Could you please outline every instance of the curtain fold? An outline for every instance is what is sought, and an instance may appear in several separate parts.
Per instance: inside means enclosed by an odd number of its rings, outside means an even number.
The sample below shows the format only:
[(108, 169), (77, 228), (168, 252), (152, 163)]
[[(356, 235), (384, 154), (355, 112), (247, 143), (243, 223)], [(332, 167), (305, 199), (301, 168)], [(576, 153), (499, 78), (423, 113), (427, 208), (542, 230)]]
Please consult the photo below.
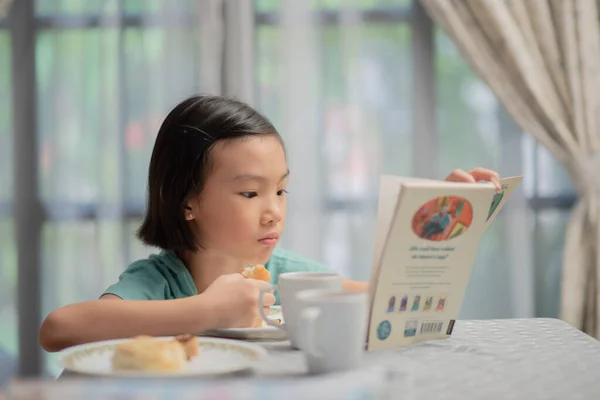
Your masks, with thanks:
[(598, 19), (598, 2), (594, 0), (420, 0), (431, 17), (453, 40), (468, 63), (491, 88), (521, 128), (550, 150), (553, 155), (564, 164), (579, 195), (579, 200), (571, 214), (565, 241), (561, 301), (561, 318), (596, 338), (600, 338), (600, 258), (597, 250), (600, 243), (600, 165), (598, 153), (600, 142), (598, 127), (600, 115), (600, 26)]

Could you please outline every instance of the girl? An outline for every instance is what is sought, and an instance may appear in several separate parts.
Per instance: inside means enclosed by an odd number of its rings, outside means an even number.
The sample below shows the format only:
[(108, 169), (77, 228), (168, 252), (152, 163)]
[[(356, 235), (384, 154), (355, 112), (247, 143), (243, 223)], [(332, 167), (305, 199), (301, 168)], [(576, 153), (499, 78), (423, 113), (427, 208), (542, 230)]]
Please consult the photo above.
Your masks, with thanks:
[[(289, 174), (283, 142), (277, 131), (266, 118), (246, 104), (227, 98), (212, 96), (196, 96), (183, 101), (168, 114), (158, 133), (150, 162), (147, 213), (137, 234), (145, 244), (161, 248), (162, 252), (131, 264), (120, 277), (118, 283), (109, 287), (99, 299), (71, 305), (55, 310), (44, 321), (40, 330), (40, 343), (46, 351), (56, 351), (82, 343), (140, 335), (167, 336), (183, 333), (196, 333), (212, 329), (250, 326), (257, 316), (258, 293), (268, 283), (244, 278), (240, 273), (247, 264), (266, 264), (274, 283), (281, 273), (293, 271), (329, 271), (325, 267), (289, 252), (275, 248), (285, 225), (286, 209), (286, 190)], [(491, 181), (500, 186), (496, 172), (483, 169), (468, 172), (456, 170), (445, 179), (452, 181), (473, 182), (481, 180)], [(348, 290), (367, 290), (368, 283), (344, 280), (344, 288)], [(274, 294), (267, 294), (263, 306), (267, 307), (277, 302)]]

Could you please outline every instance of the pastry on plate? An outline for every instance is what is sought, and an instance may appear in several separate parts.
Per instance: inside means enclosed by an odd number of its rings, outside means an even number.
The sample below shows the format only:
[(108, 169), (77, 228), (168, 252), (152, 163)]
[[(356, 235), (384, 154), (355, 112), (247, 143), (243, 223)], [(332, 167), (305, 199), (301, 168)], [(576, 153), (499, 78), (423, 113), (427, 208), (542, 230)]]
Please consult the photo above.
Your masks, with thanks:
[[(262, 264), (258, 264), (253, 266), (251, 265), (247, 266), (242, 272), (242, 274), (245, 278), (249, 278), (263, 281), (270, 282), (270, 273)], [(250, 327), (253, 328), (262, 328), (264, 325), (262, 318), (260, 316), (255, 319), (253, 323)]]
[(175, 337), (175, 340), (180, 343), (180, 344), (184, 349), (186, 356), (187, 360), (190, 360), (198, 355), (199, 351), (198, 340), (196, 336), (189, 335), (188, 333), (184, 335), (179, 335)]
[[(197, 355), (198, 351), (197, 339), (185, 336), (181, 336), (173, 340), (161, 340), (148, 336), (136, 336), (133, 340), (116, 345), (112, 359), (112, 366), (114, 370), (125, 371), (166, 371), (174, 372), (186, 370), (188, 360)], [(195, 344), (195, 351), (191, 348)]]

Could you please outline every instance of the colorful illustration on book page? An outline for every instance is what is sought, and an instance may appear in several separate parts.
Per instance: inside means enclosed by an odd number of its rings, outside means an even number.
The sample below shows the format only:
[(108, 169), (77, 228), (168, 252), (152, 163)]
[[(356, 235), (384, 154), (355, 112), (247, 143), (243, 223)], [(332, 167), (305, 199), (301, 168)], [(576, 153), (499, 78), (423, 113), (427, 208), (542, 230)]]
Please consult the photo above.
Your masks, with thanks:
[(388, 306), (387, 312), (389, 313), (393, 312), (395, 307), (396, 297), (394, 296), (392, 296), (389, 301)]
[(413, 301), (412, 308), (411, 306), (411, 311), (416, 312), (414, 311), (419, 311), (420, 306), (421, 296), (420, 295), (416, 295)]
[(407, 307), (408, 299), (408, 295), (407, 297), (406, 295), (402, 297), (400, 306), (399, 310), (400, 312), (405, 311), (406, 311)]
[(438, 301), (438, 303), (435, 310), (438, 311), (443, 311), (446, 303), (446, 296), (441, 296)]
[(492, 216), (495, 211), (502, 201), (502, 200), (504, 196), (504, 190), (502, 190), (494, 195), (488, 214), (487, 221)]
[(429, 201), (419, 208), (419, 209), (414, 215), (412, 221), (412, 228), (415, 234), (423, 239), (434, 241), (442, 241), (451, 239), (460, 235), (466, 231), (471, 224), (473, 217), (473, 211), (472, 206), (469, 201), (461, 197), (455, 196), (444, 196)]
[(423, 309), (423, 311), (427, 311), (431, 310), (433, 302), (433, 298), (432, 296), (428, 296), (426, 300)]

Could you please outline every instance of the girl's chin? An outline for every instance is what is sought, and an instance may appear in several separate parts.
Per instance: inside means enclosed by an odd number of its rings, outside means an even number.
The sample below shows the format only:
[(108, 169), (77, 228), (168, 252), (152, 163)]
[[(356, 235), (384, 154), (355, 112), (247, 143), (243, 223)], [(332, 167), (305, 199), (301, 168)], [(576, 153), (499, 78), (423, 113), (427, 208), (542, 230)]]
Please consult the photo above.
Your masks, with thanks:
[(273, 253), (274, 247), (272, 248), (265, 248), (260, 251), (249, 258), (251, 260), (251, 264), (254, 265), (259, 264), (263, 265), (267, 263), (271, 257), (272, 253)]

